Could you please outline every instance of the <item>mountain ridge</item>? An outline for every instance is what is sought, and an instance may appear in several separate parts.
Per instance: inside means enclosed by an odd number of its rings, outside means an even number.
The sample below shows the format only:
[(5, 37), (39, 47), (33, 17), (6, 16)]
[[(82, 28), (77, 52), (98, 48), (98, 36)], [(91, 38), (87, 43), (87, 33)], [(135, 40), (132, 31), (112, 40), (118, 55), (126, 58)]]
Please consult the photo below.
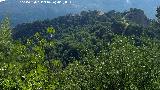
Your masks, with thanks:
[[(96, 0), (87, 0), (89, 1), (84, 0), (78, 1), (80, 0), (71, 0), (72, 3), (63, 5), (59, 4), (53, 5), (55, 4), (28, 4), (20, 3), (20, 0), (6, 0), (5, 2), (1, 2), (0, 7), (0, 20), (6, 16), (10, 17), (12, 22), (11, 24), (14, 26), (21, 23), (36, 21), (37, 20), (52, 19), (56, 17), (65, 15), (71, 13), (76, 14), (74, 13), (79, 13), (82, 11), (91, 10), (108, 11), (112, 10), (121, 11), (129, 10), (131, 8), (138, 8), (144, 10), (145, 14), (150, 18), (155, 18), (155, 11), (158, 5), (159, 4), (151, 0), (128, 0), (130, 1), (126, 0), (100, 0), (102, 1)], [(61, 0), (64, 1), (66, 0)], [(23, 0), (25, 1), (27, 0)]]

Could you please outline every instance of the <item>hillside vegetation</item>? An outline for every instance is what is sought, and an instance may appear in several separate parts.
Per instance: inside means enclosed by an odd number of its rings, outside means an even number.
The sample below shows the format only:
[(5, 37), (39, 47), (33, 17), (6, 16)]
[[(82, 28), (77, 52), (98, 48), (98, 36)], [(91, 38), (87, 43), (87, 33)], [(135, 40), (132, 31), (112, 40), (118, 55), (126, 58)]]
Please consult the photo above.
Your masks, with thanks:
[(8, 18), (5, 18), (2, 22), (0, 30), (0, 89), (5, 90), (159, 90), (160, 88), (160, 21), (160, 8), (157, 8), (156, 20), (152, 20), (147, 18), (142, 10), (134, 8), (132, 8), (128, 11), (122, 12), (117, 12), (113, 10), (106, 13), (99, 11), (83, 11), (79, 14), (69, 14), (65, 16), (61, 16), (52, 20), (36, 21), (32, 23), (23, 23), (18, 25), (11, 30), (10, 25)]

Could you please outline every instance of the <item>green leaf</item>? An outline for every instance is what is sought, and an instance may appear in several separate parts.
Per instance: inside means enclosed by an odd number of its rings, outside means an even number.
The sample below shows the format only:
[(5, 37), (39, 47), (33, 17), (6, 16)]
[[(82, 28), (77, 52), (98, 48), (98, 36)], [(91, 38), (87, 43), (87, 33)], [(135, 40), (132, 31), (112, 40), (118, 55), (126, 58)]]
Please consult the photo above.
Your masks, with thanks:
[(47, 29), (47, 33), (52, 34), (56, 33), (55, 32), (55, 29), (52, 27), (48, 27)]

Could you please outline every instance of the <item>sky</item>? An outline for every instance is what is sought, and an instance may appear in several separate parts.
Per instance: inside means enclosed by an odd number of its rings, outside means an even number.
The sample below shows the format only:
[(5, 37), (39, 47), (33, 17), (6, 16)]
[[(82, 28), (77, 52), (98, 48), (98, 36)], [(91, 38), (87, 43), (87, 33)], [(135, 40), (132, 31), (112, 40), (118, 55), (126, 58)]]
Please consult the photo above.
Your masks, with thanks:
[(0, 2), (6, 1), (4, 0), (0, 0)]
[(126, 3), (130, 3), (130, 0), (126, 0)]

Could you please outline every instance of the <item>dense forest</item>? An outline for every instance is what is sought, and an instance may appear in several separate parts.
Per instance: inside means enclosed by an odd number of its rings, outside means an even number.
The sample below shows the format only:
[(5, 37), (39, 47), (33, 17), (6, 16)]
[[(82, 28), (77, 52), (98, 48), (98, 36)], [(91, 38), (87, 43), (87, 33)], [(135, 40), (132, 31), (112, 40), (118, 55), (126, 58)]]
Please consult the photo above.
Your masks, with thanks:
[(95, 10), (93, 11), (83, 11), (79, 14), (69, 14), (65, 16), (61, 16), (54, 19), (49, 19), (42, 21), (37, 21), (30, 23), (24, 23), (20, 24), (13, 28), (10, 28), (10, 21), (7, 17), (2, 21), (0, 29), (0, 90), (159, 90), (160, 88), (160, 19), (160, 8), (157, 8), (157, 14), (155, 15), (158, 19), (149, 19), (141, 9), (131, 8), (129, 11), (117, 12), (113, 10), (108, 12), (103, 12)]

